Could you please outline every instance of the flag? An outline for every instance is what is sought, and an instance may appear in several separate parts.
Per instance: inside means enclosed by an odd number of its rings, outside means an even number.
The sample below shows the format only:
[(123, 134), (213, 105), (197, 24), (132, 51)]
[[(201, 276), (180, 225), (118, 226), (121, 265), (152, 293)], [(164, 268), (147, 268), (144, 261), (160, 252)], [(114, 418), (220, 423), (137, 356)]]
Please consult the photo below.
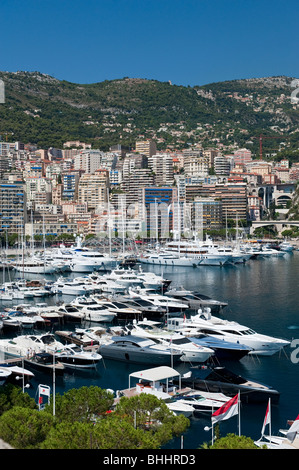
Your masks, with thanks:
[(223, 405), (215, 412), (212, 415), (211, 419), (213, 424), (219, 421), (228, 419), (235, 415), (239, 413), (238, 409), (239, 395), (237, 394), (231, 399)]
[(39, 388), (39, 393), (47, 396), (50, 396), (50, 387), (46, 386), (44, 386), (40, 385)]
[(288, 431), (286, 435), (287, 439), (292, 442), (295, 438), (298, 431), (299, 433), (299, 414), (296, 419), (291, 426)]
[(270, 399), (269, 399), (264, 420), (261, 435), (262, 433), (262, 437), (263, 436), (265, 429), (265, 428), (269, 423), (270, 425)]

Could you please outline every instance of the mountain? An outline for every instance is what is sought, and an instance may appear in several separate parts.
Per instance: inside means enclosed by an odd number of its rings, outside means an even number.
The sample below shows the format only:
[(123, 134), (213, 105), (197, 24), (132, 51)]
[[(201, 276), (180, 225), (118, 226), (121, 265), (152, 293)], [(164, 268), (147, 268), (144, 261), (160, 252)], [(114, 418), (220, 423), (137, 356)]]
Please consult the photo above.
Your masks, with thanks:
[(136, 140), (147, 138), (157, 139), (158, 149), (171, 148), (184, 148), (189, 144), (200, 142), (205, 146), (212, 146), (221, 143), (226, 148), (234, 144), (249, 147), (258, 155), (259, 144), (258, 137), (262, 134), (271, 138), (263, 140), (264, 150), (277, 149), (282, 141), (291, 149), (297, 150), (299, 133), (299, 107), (291, 102), (292, 77), (275, 77), (238, 80), (214, 83), (202, 86), (186, 87), (148, 79), (126, 78), (90, 84), (78, 84), (60, 80), (39, 72), (0, 72), (0, 77), (5, 83), (5, 103), (0, 105), (0, 135), (10, 141), (18, 141), (35, 143), (41, 148), (56, 147), (61, 148), (64, 141), (75, 140), (92, 143), (93, 147), (107, 150), (111, 145), (119, 143), (134, 148)]

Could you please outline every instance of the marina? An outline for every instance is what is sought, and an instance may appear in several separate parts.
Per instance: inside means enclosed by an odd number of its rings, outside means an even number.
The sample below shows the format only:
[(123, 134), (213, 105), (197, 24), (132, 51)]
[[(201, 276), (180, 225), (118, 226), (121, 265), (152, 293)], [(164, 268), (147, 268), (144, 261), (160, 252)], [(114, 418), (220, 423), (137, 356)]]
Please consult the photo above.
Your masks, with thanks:
[[(282, 256), (255, 258), (242, 263), (219, 266), (202, 266), (198, 267), (142, 265), (142, 271), (153, 273), (170, 281), (163, 295), (164, 299), (170, 297), (166, 295), (182, 288), (189, 293), (198, 292), (220, 303), (224, 307), (212, 314), (220, 320), (246, 326), (260, 334), (286, 341), (272, 355), (244, 354), (237, 360), (218, 358), (214, 363), (215, 368), (224, 366), (234, 374), (241, 376), (251, 383), (262, 384), (265, 391), (269, 387), (273, 392), (272, 427), (273, 433), (286, 426), (287, 421), (296, 417), (299, 411), (297, 404), (298, 366), (295, 360), (291, 343), (299, 329), (297, 281), (299, 277), (299, 252), (293, 251)], [(103, 357), (96, 365), (85, 370), (77, 368), (64, 367), (62, 373), (57, 372), (56, 383), (56, 393), (62, 393), (71, 388), (92, 385), (112, 389), (115, 393), (128, 387), (128, 377), (147, 366), (129, 361), (119, 360)], [(133, 324), (133, 320), (138, 321), (146, 319), (146, 315), (126, 317), (123, 310), (119, 318), (116, 314), (112, 322), (91, 322), (88, 318), (68, 320), (61, 314), (56, 320), (34, 329), (34, 333), (59, 332), (56, 336), (57, 341), (72, 345), (72, 332), (79, 342), (79, 332), (89, 348), (97, 343), (86, 339), (87, 330), (97, 326), (103, 332), (97, 336), (99, 343), (106, 328), (116, 327), (110, 336), (120, 341), (122, 337), (114, 334), (118, 327), (123, 328)], [(242, 401), (241, 411), (242, 434), (258, 439), (268, 396), (260, 402)], [(191, 425), (184, 437), (184, 448), (195, 449), (212, 438), (205, 428), (212, 423), (208, 413), (194, 413), (189, 416)], [(38, 317), (45, 309), (37, 309), (35, 304), (44, 303), (55, 312), (63, 305), (74, 305), (78, 296), (57, 293), (41, 297), (26, 298), (27, 311), (31, 309)], [(171, 322), (178, 317), (181, 321), (199, 313), (197, 302), (190, 307), (172, 310), (166, 306), (161, 314), (162, 305), (158, 306), (160, 323)], [(34, 376), (30, 381), (31, 387), (25, 391), (35, 398), (38, 384), (43, 383), (52, 386), (50, 369), (46, 372), (35, 367)], [(45, 279), (53, 286), (59, 277), (60, 281), (76, 279), (79, 274), (71, 271), (54, 275), (34, 275), (34, 279)], [(189, 361), (176, 361), (173, 366), (185, 379), (186, 388), (191, 386), (186, 380), (189, 374), (198, 365)], [(231, 432), (237, 433), (237, 418), (233, 418), (220, 424), (221, 435)], [(22, 329), (2, 329), (0, 340), (11, 339), (25, 334)], [(25, 301), (15, 299), (1, 302), (2, 314)], [(178, 437), (167, 444), (168, 449), (180, 448), (180, 441)], [(139, 292), (135, 289), (132, 301), (141, 299), (145, 292)], [(98, 292), (85, 294), (88, 298), (101, 296), (98, 288)], [(105, 272), (92, 275), (98, 279), (105, 279)], [(130, 292), (123, 292), (117, 296), (128, 299)], [(140, 269), (138, 263), (133, 270), (136, 276)], [(69, 334), (69, 340), (64, 339), (63, 331)], [(151, 292), (147, 299), (152, 300), (155, 293)], [(30, 361), (24, 366), (30, 370)], [(180, 306), (183, 299), (177, 298)], [(134, 274), (128, 269), (128, 276)], [(202, 304), (202, 312), (207, 307)], [(26, 279), (31, 279), (27, 273)], [(169, 299), (168, 306), (172, 305)]]

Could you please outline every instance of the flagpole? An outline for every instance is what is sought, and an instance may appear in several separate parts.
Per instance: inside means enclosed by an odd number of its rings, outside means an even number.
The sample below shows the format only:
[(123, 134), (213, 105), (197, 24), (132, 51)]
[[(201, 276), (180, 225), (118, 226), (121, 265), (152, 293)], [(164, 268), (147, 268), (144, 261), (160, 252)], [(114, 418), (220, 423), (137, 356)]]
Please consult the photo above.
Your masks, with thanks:
[[(214, 442), (214, 424), (212, 419), (212, 446)], [(213, 410), (213, 404), (212, 407), (212, 416), (214, 411)]]
[(240, 392), (239, 390), (238, 397), (238, 406), (239, 410), (238, 414), (238, 418), (239, 424), (238, 422), (239, 432), (239, 438), (241, 435), (241, 425), (240, 410)]
[(269, 398), (269, 428), (270, 442), (271, 444), (271, 398)]

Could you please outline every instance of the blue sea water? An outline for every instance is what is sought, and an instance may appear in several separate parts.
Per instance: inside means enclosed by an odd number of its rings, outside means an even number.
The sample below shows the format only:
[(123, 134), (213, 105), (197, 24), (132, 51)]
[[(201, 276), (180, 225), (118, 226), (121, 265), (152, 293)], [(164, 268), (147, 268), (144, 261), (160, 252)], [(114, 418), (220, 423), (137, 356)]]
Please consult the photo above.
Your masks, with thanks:
[[(198, 268), (171, 268), (149, 267), (145, 268), (172, 280), (172, 286), (179, 285), (191, 290), (196, 290), (215, 299), (226, 301), (229, 305), (223, 310), (222, 317), (248, 326), (261, 333), (291, 340), (299, 338), (299, 252), (297, 251), (282, 257), (251, 260), (245, 264), (225, 267), (202, 266)], [(299, 413), (299, 364), (291, 360), (292, 346), (280, 353), (270, 357), (259, 357), (247, 356), (240, 361), (226, 364), (231, 370), (248, 378), (270, 385), (281, 393), (278, 405), (272, 406), (271, 419), (272, 434), (277, 433), (279, 429), (287, 427), (287, 420), (295, 419)], [(95, 371), (81, 372), (77, 371), (65, 373), (63, 377), (56, 377), (55, 385), (56, 393), (62, 394), (68, 389), (91, 385), (117, 390), (128, 387), (128, 377), (131, 372), (143, 369), (142, 366), (105, 360)], [(267, 404), (242, 404), (240, 414), (241, 434), (259, 439)], [(210, 418), (194, 418), (190, 419), (190, 426), (183, 438), (184, 449), (196, 449), (211, 439), (211, 433), (204, 430), (205, 426), (210, 426)], [(37, 373), (28, 392), (36, 398), (38, 384), (47, 384), (53, 388), (50, 376)], [(238, 433), (238, 417), (236, 416), (220, 423), (220, 432), (223, 436), (229, 432)], [(182, 441), (178, 438), (172, 440), (166, 447), (170, 449), (180, 449)], [(187, 370), (185, 365), (176, 368), (183, 372)]]

